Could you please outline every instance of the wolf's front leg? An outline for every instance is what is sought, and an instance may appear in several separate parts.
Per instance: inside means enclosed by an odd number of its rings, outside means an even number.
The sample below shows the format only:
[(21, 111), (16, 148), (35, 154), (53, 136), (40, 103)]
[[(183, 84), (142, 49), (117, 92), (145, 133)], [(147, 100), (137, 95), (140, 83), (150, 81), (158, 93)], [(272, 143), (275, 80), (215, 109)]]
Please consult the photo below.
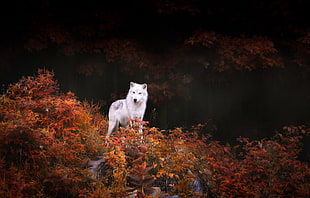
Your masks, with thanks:
[(115, 120), (109, 120), (109, 125), (108, 132), (106, 137), (108, 137), (114, 132), (112, 131), (116, 131), (118, 129), (118, 125), (119, 123)]
[[(142, 134), (143, 132), (142, 127), (143, 129), (143, 125), (139, 125), (139, 129), (138, 132)], [(143, 114), (139, 119), (142, 121), (143, 121)], [(141, 137), (142, 139), (142, 136)]]

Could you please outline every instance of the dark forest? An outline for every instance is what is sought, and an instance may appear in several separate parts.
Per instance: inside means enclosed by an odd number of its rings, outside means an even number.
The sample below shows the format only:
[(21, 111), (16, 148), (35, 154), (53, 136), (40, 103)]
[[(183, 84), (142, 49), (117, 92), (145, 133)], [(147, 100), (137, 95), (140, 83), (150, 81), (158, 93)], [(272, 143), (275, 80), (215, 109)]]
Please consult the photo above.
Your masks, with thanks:
[[(310, 99), (310, 59), (309, 2), (305, 0), (291, 1), (287, 0), (223, 1), (185, 0), (115, 1), (108, 2), (91, 0), (83, 2), (73, 1), (29, 0), (25, 1), (11, 1), (1, 6), (0, 57), (1, 108), (0, 165), (0, 196), (7, 197), (128, 197), (130, 193), (138, 197), (170, 197), (265, 197), (274, 196), (305, 197), (310, 195), (309, 165)], [(110, 104), (117, 99), (125, 98), (131, 81), (147, 84), (149, 96), (144, 121), (135, 120), (141, 124), (122, 129), (109, 140), (105, 136), (107, 129), (107, 116)], [(91, 177), (86, 167), (89, 162), (101, 162), (102, 170), (95, 179)], [(144, 140), (140, 140), (137, 132), (143, 124)], [(199, 187), (193, 189), (195, 180)]]

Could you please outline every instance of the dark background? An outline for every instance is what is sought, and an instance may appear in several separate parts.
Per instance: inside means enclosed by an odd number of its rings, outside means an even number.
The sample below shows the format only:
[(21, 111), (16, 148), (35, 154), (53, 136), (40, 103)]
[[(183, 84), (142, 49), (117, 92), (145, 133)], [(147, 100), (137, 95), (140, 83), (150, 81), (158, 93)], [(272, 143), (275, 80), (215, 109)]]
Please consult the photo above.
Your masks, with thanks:
[[(0, 62), (2, 91), (6, 89), (7, 85), (15, 82), (22, 77), (35, 74), (38, 68), (53, 70), (63, 92), (72, 91), (82, 100), (86, 100), (101, 104), (103, 113), (107, 114), (109, 103), (118, 98), (125, 97), (130, 81), (148, 83), (150, 96), (145, 119), (151, 121), (150, 125), (165, 129), (177, 127), (189, 127), (198, 123), (208, 123), (207, 131), (212, 132), (215, 138), (225, 142), (231, 142), (240, 136), (255, 138), (269, 137), (284, 126), (292, 124), (297, 125), (309, 122), (310, 105), (309, 84), (309, 31), (308, 0), (289, 1), (285, 0), (269, 1), (265, 0), (251, 1), (208, 1), (198, 0), (189, 2), (180, 0), (134, 1), (68, 1), (30, 0), (28, 1), (12, 1), (1, 4)], [(203, 32), (214, 32), (224, 38), (231, 38), (234, 45), (239, 45), (238, 39), (262, 37), (270, 39), (278, 52), (274, 53), (281, 58), (281, 64), (268, 67), (260, 67), (260, 55), (252, 62), (256, 67), (252, 69), (233, 67), (234, 63), (226, 62), (227, 68), (222, 71), (219, 70), (219, 63), (214, 60), (222, 55), (218, 51), (225, 43), (205, 47), (197, 37), (195, 41), (199, 45), (189, 45), (185, 42), (194, 35)], [(203, 65), (201, 59), (209, 61), (210, 66)], [(240, 48), (245, 46), (240, 44)]]

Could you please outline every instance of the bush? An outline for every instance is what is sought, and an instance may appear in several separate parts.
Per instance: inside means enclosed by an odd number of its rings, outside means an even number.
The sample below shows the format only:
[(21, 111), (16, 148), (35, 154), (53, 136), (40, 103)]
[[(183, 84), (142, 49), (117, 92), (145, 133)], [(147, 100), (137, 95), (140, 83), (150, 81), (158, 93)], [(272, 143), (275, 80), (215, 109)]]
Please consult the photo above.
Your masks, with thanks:
[(59, 92), (57, 82), (53, 80), (54, 73), (44, 70), (39, 70), (38, 76), (23, 78), (17, 83), (9, 86), (7, 93), (2, 95), (0, 99), (1, 108), (0, 121), (1, 119), (0, 128), (1, 174), (0, 193), (2, 197), (74, 197), (87, 195), (88, 191), (88, 184), (87, 180), (89, 173), (84, 167), (89, 159), (104, 152), (103, 142), (101, 136), (105, 129), (106, 123), (106, 119), (98, 113), (98, 106), (91, 106), (86, 103), (80, 103), (71, 91), (65, 94)]
[[(70, 92), (65, 94), (60, 92), (53, 73), (45, 70), (39, 70), (38, 76), (23, 78), (15, 84), (9, 86), (7, 92), (0, 97), (0, 197), (125, 197), (131, 194), (140, 197), (165, 197), (169, 195), (177, 195), (181, 197), (310, 197), (309, 163), (298, 161), (298, 155), (302, 147), (301, 143), (302, 137), (310, 133), (308, 126), (295, 126), (285, 127), (272, 138), (253, 141), (246, 138), (239, 138), (240, 144), (235, 146), (223, 145), (216, 141), (211, 140), (210, 136), (201, 137), (206, 127), (202, 125), (198, 125), (189, 130), (178, 128), (167, 132), (148, 127), (146, 122), (138, 120), (131, 120), (134, 124), (126, 129), (122, 128), (116, 135), (106, 139), (107, 119), (99, 113), (99, 107), (85, 102), (81, 102)], [(86, 165), (93, 160), (98, 161), (96, 171), (90, 172)]]

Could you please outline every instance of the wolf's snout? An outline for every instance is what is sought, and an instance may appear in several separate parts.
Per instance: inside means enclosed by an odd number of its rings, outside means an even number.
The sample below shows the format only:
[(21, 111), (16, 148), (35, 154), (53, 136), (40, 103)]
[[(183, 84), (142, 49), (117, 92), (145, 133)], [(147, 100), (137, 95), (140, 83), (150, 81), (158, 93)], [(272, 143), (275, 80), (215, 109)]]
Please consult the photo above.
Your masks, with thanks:
[(137, 101), (136, 97), (133, 101), (136, 103)]

